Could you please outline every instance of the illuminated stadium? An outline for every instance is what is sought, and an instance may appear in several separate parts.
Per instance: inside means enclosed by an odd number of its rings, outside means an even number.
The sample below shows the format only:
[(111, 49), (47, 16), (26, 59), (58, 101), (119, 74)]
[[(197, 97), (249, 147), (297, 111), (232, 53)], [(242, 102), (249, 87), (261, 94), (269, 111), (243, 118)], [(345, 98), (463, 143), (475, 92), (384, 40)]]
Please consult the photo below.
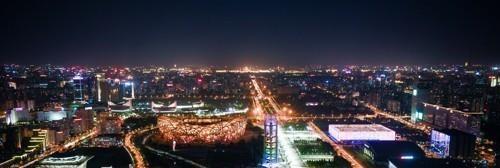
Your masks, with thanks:
[(329, 124), (329, 134), (337, 141), (349, 141), (370, 140), (391, 141), (395, 141), (395, 132), (388, 128), (378, 124)]
[(195, 102), (191, 108), (181, 108), (182, 110), (177, 111), (177, 110), (159, 114), (158, 121), (158, 126), (161, 134), (154, 138), (165, 143), (170, 143), (174, 141), (179, 144), (213, 144), (218, 143), (225, 144), (237, 141), (245, 132), (247, 122), (246, 113), (249, 110), (240, 104), (227, 106), (225, 103), (224, 108), (209, 108), (214, 106), (213, 104), (207, 105), (205, 103)]

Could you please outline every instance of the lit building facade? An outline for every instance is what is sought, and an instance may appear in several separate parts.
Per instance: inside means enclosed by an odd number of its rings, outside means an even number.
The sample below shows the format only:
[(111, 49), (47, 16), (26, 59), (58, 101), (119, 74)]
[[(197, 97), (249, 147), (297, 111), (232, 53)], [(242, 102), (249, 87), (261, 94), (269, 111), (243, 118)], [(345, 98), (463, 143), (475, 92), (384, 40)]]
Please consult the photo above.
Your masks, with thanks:
[(396, 136), (394, 131), (388, 128), (378, 124), (330, 124), (329, 127), (329, 134), (337, 141), (364, 141), (368, 140), (389, 141), (394, 141)]
[(278, 163), (278, 138), (277, 134), (278, 130), (278, 123), (276, 116), (272, 115), (267, 115), (265, 116), (264, 127), (264, 135), (265, 133), (264, 140), (264, 153), (263, 164), (266, 165), (270, 165), (271, 168), (273, 165)]
[(63, 157), (50, 157), (42, 160), (36, 167), (41, 168), (86, 168), (88, 160), (92, 159), (93, 156), (83, 156), (77, 155), (79, 156)]
[(33, 117), (32, 117), (27, 109), (21, 108), (15, 108), (11, 110), (9, 110), (7, 111), (6, 118), (5, 117), (7, 125), (13, 125), (19, 123), (17, 122), (27, 121), (31, 121)]
[(235, 142), (244, 134), (247, 122), (246, 121), (246, 116), (242, 114), (236, 114), (220, 116), (206, 116), (191, 114), (178, 114), (176, 115), (160, 115), (158, 118), (158, 124), (161, 134), (160, 133), (161, 139), (167, 143), (175, 141), (182, 144), (189, 144), (193, 143), (198, 144), (211, 144), (220, 143), (224, 144), (228, 143)]
[(432, 130), (431, 135), (431, 147), (432, 151), (436, 153), (439, 157), (444, 158), (452, 158), (467, 159), (472, 157), (475, 147), (475, 142), (476, 138), (474, 135), (453, 129), (445, 129), (441, 130)]
[(72, 129), (74, 133), (81, 133), (90, 129), (93, 128), (93, 111), (91, 110), (86, 110), (82, 108), (77, 110), (73, 119), (73, 125)]
[(75, 90), (74, 95), (74, 100), (80, 102), (84, 100), (84, 88), (83, 77), (79, 75), (77, 75), (72, 78), (74, 90)]
[(423, 120), (433, 128), (444, 129), (455, 129), (478, 136), (480, 135), (480, 128), (481, 118), (484, 114), (481, 112), (466, 112), (450, 108), (448, 108), (433, 104), (423, 103), (423, 114), (424, 112)]
[(60, 110), (62, 111), (42, 111), (36, 112), (37, 120), (38, 121), (52, 121), (61, 120), (65, 118), (67, 118), (67, 111)]

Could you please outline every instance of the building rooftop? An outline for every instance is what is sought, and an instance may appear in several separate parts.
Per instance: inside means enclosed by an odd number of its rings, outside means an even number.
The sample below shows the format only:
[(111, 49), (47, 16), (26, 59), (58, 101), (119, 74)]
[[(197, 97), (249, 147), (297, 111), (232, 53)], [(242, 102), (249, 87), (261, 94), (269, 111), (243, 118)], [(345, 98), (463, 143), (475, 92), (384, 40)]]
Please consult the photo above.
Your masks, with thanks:
[(92, 156), (88, 156), (78, 155), (79, 156), (65, 157), (50, 157), (45, 159), (40, 162), (41, 165), (80, 165), (89, 160), (93, 157)]
[(435, 108), (437, 110), (446, 110), (450, 112), (451, 113), (455, 113), (453, 112), (459, 113), (465, 115), (482, 115), (485, 113), (481, 112), (473, 112), (463, 111), (452, 108), (444, 107), (439, 105), (427, 103), (424, 102), (424, 107), (429, 107), (427, 106)]
[(436, 129), (433, 131), (437, 131), (443, 133), (447, 135), (454, 136), (464, 136), (475, 137), (475, 135), (469, 133), (454, 129)]
[(337, 129), (342, 132), (392, 132), (394, 131), (382, 125), (378, 124), (331, 124), (330, 127), (333, 127)]
[(441, 159), (427, 158), (424, 158), (420, 159), (390, 159), (390, 165), (399, 168), (420, 168), (424, 167), (429, 168), (448, 168), (467, 167), (474, 167), (479, 166), (472, 163), (466, 162), (464, 160), (452, 159)]
[(406, 141), (368, 141), (365, 146), (375, 153), (375, 160), (399, 159), (412, 159), (425, 158), (425, 154), (424, 152), (419, 146), (412, 142)]

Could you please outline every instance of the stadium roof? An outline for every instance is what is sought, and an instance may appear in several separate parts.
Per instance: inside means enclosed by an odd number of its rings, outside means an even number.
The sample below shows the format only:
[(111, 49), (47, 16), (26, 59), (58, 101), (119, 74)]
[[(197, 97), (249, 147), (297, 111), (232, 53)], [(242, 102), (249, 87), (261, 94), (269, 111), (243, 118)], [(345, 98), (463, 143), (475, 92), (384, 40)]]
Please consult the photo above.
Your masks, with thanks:
[(333, 127), (343, 132), (365, 132), (369, 131), (378, 132), (393, 132), (393, 130), (379, 124), (331, 124), (330, 127)]

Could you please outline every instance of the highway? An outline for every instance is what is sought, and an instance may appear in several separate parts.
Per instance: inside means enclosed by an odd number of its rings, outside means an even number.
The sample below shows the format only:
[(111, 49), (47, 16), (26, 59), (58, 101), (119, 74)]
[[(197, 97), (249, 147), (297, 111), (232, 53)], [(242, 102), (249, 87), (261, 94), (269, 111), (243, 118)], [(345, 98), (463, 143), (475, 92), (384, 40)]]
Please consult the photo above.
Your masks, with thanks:
[(132, 157), (134, 167), (137, 168), (146, 168), (147, 166), (147, 164), (144, 159), (140, 151), (135, 145), (133, 142), (134, 137), (141, 134), (147, 131), (149, 131), (156, 128), (157, 127), (146, 127), (144, 128), (143, 128), (136, 130), (130, 132), (125, 135), (124, 145), (127, 150)]
[(379, 109), (374, 106), (368, 104), (364, 104), (365, 106), (366, 107), (373, 111), (376, 115), (380, 115), (386, 117), (386, 118), (390, 118), (403, 124), (411, 128), (419, 129), (427, 134), (430, 134), (430, 130), (427, 129), (423, 126), (419, 126), (415, 124), (404, 119), (404, 118), (408, 118), (405, 116), (396, 116), (383, 111)]
[(309, 127), (313, 129), (315, 133), (316, 133), (320, 136), (323, 141), (329, 143), (334, 149), (337, 154), (338, 155), (346, 159), (351, 164), (352, 168), (362, 168), (365, 166), (362, 166), (361, 162), (357, 160), (348, 152), (340, 145), (336, 143), (326, 134), (318, 127), (312, 122), (308, 122)]
[[(300, 158), (297, 152), (289, 141), (288, 137), (282, 130), (281, 126), (281, 122), (278, 122), (278, 127), (277, 129), (278, 133), (277, 138), (278, 136), (278, 145), (282, 152), (278, 153), (282, 156), (279, 158), (284, 159), (285, 163), (278, 163), (278, 165), (270, 166), (272, 167), (276, 166), (281, 167), (300, 168), (305, 167)], [(257, 110), (258, 116), (263, 117), (264, 115), (259, 113), (276, 114), (279, 120), (279, 112), (280, 110), (274, 100), (264, 95), (258, 83), (254, 77), (252, 77), (252, 83), (254, 87), (257, 92), (257, 96), (254, 97), (254, 103)], [(266, 102), (268, 103), (262, 106), (261, 102)]]
[[(274, 98), (270, 97), (264, 95), (255, 77), (251, 77), (253, 85), (257, 92), (257, 107), (262, 108), (259, 99), (265, 99), (269, 103), (272, 109), (273, 113), (278, 115), (278, 119), (281, 121), (289, 119), (341, 119), (343, 118), (333, 116), (309, 117), (288, 117), (284, 114), (282, 114), (281, 110), (278, 104)], [(350, 163), (353, 168), (363, 168), (359, 161), (357, 160), (340, 145), (332, 141), (327, 135), (311, 122), (308, 122), (309, 126), (320, 136), (322, 140), (330, 144), (334, 148), (337, 155), (344, 157)], [(296, 152), (291, 146), (282, 136), (286, 135), (282, 133), (280, 134), (281, 127), (280, 124), (282, 122), (278, 122), (279, 127), (278, 130), (278, 137), (282, 137), (277, 143), (285, 143), (280, 145), (284, 151), (287, 156), (284, 157), (293, 159), (289, 159), (289, 166), (294, 167), (303, 167), (303, 164), (298, 156)], [(296, 161), (290, 161), (294, 159)]]

